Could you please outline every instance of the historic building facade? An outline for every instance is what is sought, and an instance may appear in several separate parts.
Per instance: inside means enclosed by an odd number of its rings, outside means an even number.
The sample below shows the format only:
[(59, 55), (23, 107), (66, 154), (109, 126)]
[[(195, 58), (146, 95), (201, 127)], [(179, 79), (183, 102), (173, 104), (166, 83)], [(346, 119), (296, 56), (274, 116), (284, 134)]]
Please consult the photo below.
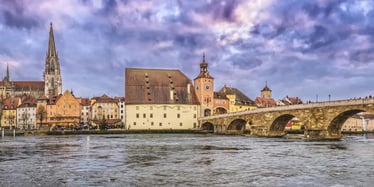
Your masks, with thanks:
[(143, 69), (126, 68), (125, 77), (125, 90), (126, 106), (125, 111), (126, 125), (127, 129), (191, 129), (199, 127), (197, 119), (200, 114), (200, 109), (199, 102), (192, 85), (192, 81), (179, 70)]
[(277, 106), (277, 105), (276, 101), (272, 98), (272, 90), (267, 86), (267, 82), (265, 86), (261, 91), (261, 96), (256, 98), (255, 100), (256, 106), (260, 108), (273, 107)]
[(194, 85), (197, 98), (200, 103), (200, 112), (201, 112), (200, 116), (208, 116), (213, 115), (214, 107), (214, 79), (209, 73), (208, 68), (208, 64), (205, 60), (205, 54), (203, 54), (203, 59), (201, 63), (200, 64), (200, 72), (198, 76), (194, 79)]
[(51, 127), (59, 126), (62, 127), (74, 127), (79, 126), (80, 119), (81, 113), (81, 105), (77, 99), (75, 97), (71, 91), (66, 90), (63, 94), (49, 98), (49, 102), (48, 102), (46, 110), (47, 116), (47, 124)]
[(257, 107), (254, 101), (252, 100), (242, 92), (239, 89), (235, 88), (229, 87), (225, 85), (225, 86), (218, 91), (219, 94), (225, 96), (228, 100), (229, 105), (228, 112), (236, 112), (250, 110), (256, 109)]
[(3, 107), (1, 119), (1, 127), (6, 128), (17, 128), (17, 108), (21, 103), (21, 98), (19, 97), (12, 97), (4, 99), (3, 103)]
[(36, 127), (36, 99), (32, 97), (28, 96), (27, 97), (23, 99), (21, 105), (17, 107), (17, 128), (24, 129), (35, 129)]

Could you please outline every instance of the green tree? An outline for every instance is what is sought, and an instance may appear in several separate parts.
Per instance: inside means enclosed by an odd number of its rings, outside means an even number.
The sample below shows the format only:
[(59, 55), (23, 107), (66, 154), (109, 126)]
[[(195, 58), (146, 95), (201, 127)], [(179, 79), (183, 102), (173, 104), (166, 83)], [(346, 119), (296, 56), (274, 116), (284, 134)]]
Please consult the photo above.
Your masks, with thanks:
[(108, 124), (105, 118), (103, 118), (100, 122), (99, 126), (100, 130), (106, 130), (108, 128)]

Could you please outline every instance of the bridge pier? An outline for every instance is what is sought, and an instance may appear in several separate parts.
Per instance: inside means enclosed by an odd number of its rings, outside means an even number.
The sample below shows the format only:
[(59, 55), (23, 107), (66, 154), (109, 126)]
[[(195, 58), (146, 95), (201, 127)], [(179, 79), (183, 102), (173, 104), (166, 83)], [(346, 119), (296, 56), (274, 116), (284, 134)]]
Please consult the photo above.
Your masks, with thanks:
[(341, 137), (341, 133), (340, 131), (336, 132), (330, 132), (326, 130), (305, 130), (304, 133), (304, 138), (307, 140), (339, 140)]
[(250, 132), (251, 130), (251, 135), (255, 136), (264, 137), (281, 137), (285, 135), (285, 132), (283, 131), (269, 131), (269, 130), (267, 126), (262, 126), (263, 125), (259, 126), (251, 126)]

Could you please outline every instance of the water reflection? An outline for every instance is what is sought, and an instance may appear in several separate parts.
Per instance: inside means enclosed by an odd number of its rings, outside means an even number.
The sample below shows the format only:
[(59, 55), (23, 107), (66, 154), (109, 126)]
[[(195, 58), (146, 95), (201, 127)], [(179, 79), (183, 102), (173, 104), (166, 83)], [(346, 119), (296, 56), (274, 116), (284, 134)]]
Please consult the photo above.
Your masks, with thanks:
[(374, 159), (371, 155), (374, 151), (374, 141), (366, 136), (345, 136), (341, 141), (311, 142), (295, 140), (256, 138), (250, 138), (238, 136), (186, 135), (177, 134), (143, 135), (97, 135), (28, 137), (4, 138), (0, 143), (0, 186), (148, 186), (152, 185), (161, 186), (314, 186), (369, 186), (373, 181)]

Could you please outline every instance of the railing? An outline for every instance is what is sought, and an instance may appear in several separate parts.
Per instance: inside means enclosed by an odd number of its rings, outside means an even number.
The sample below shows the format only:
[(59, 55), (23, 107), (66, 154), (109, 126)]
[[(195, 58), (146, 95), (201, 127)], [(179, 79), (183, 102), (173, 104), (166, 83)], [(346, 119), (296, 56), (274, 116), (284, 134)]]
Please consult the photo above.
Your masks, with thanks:
[(361, 99), (338, 100), (322, 102), (307, 103), (303, 104), (290, 105), (280, 106), (265, 108), (261, 108), (252, 110), (237, 112), (212, 116), (202, 117), (197, 120), (200, 120), (215, 119), (219, 118), (230, 117), (249, 114), (254, 114), (268, 112), (280, 111), (289, 110), (296, 110), (314, 108), (325, 107), (346, 106), (353, 105), (370, 104), (374, 104), (374, 98), (365, 98)]

